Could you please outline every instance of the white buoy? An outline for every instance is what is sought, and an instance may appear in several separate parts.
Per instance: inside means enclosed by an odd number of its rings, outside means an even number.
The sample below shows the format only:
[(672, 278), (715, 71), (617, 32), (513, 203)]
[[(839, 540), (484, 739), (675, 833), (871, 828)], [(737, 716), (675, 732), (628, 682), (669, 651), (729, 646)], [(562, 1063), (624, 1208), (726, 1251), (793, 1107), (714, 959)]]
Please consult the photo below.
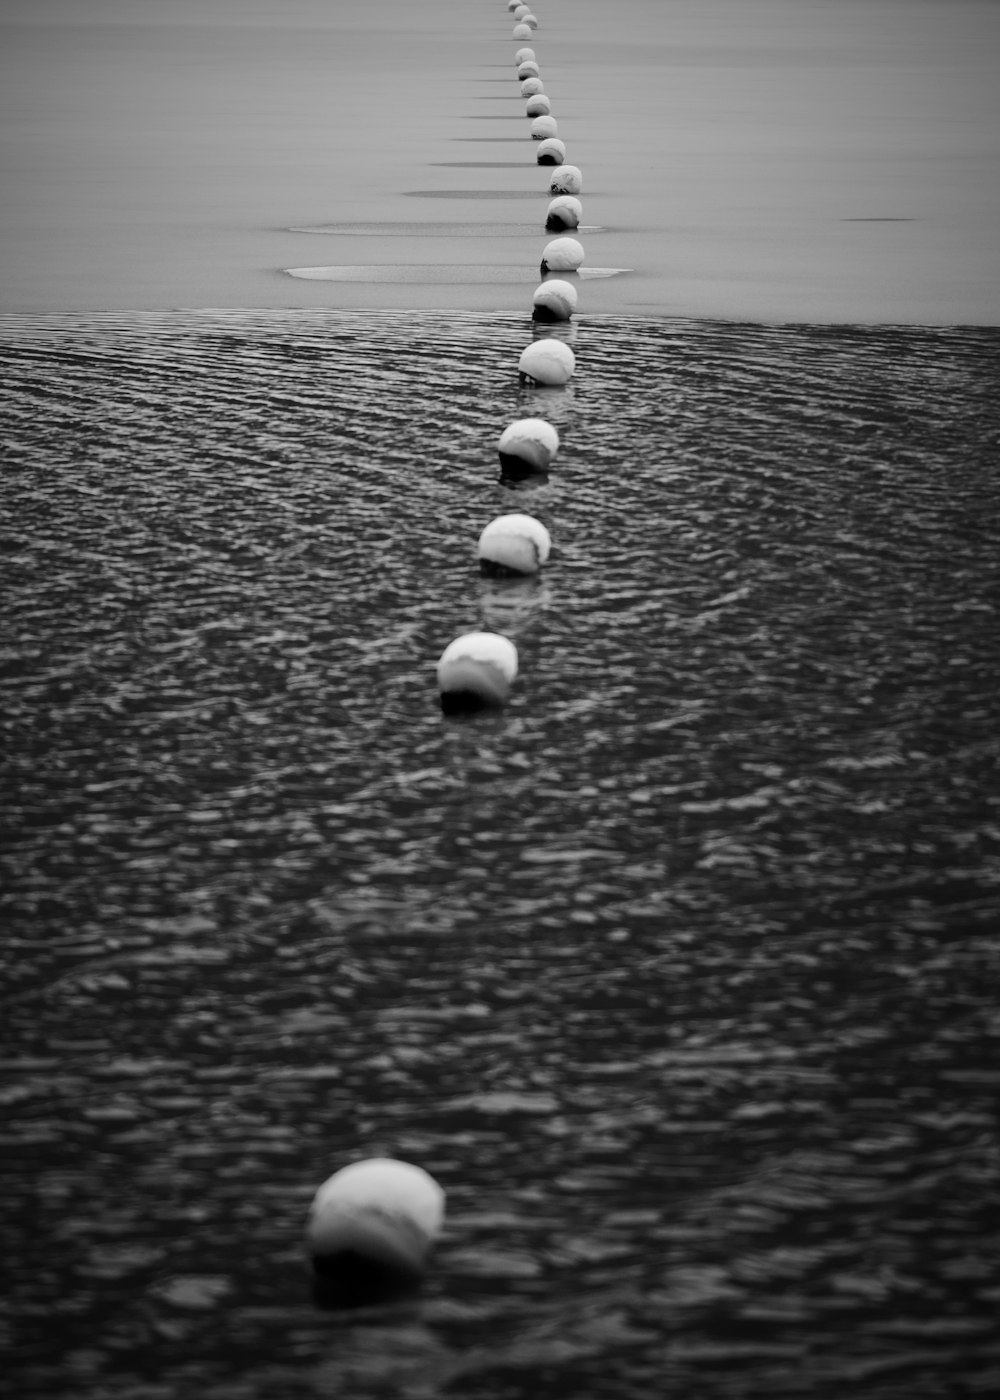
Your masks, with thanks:
[(578, 240), (568, 237), (551, 240), (543, 250), (540, 271), (542, 278), (552, 272), (576, 272), (584, 262), (584, 248)]
[(522, 81), (531, 77), (540, 77), (539, 65), (533, 59), (523, 61), (517, 66), (517, 78)]
[(536, 57), (535, 51), (529, 47), (523, 47), (516, 52), (514, 59), (515, 68), (527, 61), (535, 61)]
[(526, 117), (533, 118), (546, 115), (551, 111), (551, 105), (550, 100), (543, 92), (529, 97), (526, 102)]
[(573, 196), (561, 195), (551, 201), (547, 210), (545, 226), (547, 231), (556, 232), (578, 228), (581, 220), (583, 211), (581, 202)]
[(527, 24), (519, 22), (514, 26), (512, 37), (517, 40), (526, 39), (530, 39), (533, 35), (533, 29)]
[(529, 380), (542, 387), (558, 387), (566, 384), (573, 374), (575, 367), (575, 357), (570, 347), (563, 340), (543, 339), (534, 341), (521, 353), (518, 368), (521, 381)]
[(530, 12), (520, 17), (520, 22), (529, 27), (532, 31), (538, 29), (538, 19)]
[(566, 149), (564, 143), (557, 138), (547, 138), (540, 143), (536, 153), (536, 160), (538, 164), (560, 166), (565, 159)]
[(526, 98), (530, 98), (543, 93), (543, 85), (539, 77), (529, 77), (522, 82), (520, 86), (521, 95)]
[(445, 1192), (423, 1168), (391, 1158), (372, 1158), (350, 1164), (327, 1179), (319, 1188), (310, 1207), (305, 1239), (316, 1273), (333, 1284), (342, 1303), (365, 1301), (363, 1294), (417, 1282), (423, 1273), (426, 1260), (443, 1224)]
[(523, 5), (523, 0), (509, 0), (507, 5), (508, 11), (512, 13), (517, 10), (523, 8), (527, 10), (528, 7)]
[(535, 575), (548, 560), (551, 548), (551, 538), (545, 526), (535, 518), (524, 514), (513, 513), (496, 518), (481, 533), (477, 548), (477, 556), (482, 570), (487, 573), (504, 572), (525, 575)]
[(553, 195), (563, 194), (577, 196), (582, 192), (582, 175), (579, 168), (570, 164), (563, 164), (551, 177), (549, 189)]
[(513, 7), (512, 14), (516, 20), (522, 20), (531, 13), (530, 8), (527, 4), (523, 3), (523, 0), (518, 0), (518, 3)]
[(552, 278), (541, 283), (533, 295), (533, 319), (548, 322), (560, 322), (570, 320), (577, 305), (578, 298), (576, 288), (568, 281)]
[(558, 126), (555, 118), (549, 115), (543, 115), (535, 118), (532, 122), (530, 129), (532, 139), (540, 141), (557, 136), (558, 132)]
[(498, 446), (501, 465), (505, 468), (517, 468), (543, 472), (556, 457), (559, 447), (559, 437), (555, 427), (542, 418), (524, 418), (511, 423), (500, 435)]
[(462, 635), (447, 647), (438, 662), (437, 675), (442, 709), (447, 713), (501, 707), (506, 703), (518, 669), (517, 649), (511, 641), (497, 633), (478, 631)]

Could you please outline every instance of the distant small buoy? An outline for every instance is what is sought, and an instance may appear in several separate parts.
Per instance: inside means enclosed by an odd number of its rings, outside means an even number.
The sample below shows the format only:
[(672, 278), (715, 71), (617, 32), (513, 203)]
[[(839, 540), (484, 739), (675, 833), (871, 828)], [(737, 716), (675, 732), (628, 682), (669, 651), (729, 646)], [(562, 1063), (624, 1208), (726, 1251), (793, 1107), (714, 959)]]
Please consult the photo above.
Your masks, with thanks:
[(541, 142), (536, 153), (536, 160), (538, 164), (560, 166), (565, 159), (566, 149), (564, 143), (556, 138), (547, 138)]
[(574, 238), (565, 237), (551, 240), (543, 250), (540, 272), (543, 277), (552, 272), (576, 272), (584, 261), (585, 254), (582, 244)]
[(533, 35), (533, 30), (530, 25), (520, 22), (514, 26), (512, 38), (517, 39), (530, 39)]
[(517, 78), (522, 81), (531, 77), (540, 77), (540, 72), (538, 64), (532, 59), (524, 61), (517, 66)]
[(535, 61), (536, 57), (535, 51), (529, 47), (523, 47), (515, 53), (514, 60), (515, 69), (526, 61)]
[(558, 322), (570, 320), (576, 308), (578, 299), (576, 288), (570, 283), (561, 279), (550, 278), (540, 284), (533, 294), (533, 320), (545, 322)]
[(531, 381), (543, 387), (556, 387), (565, 385), (572, 376), (575, 368), (575, 357), (572, 350), (563, 340), (547, 339), (535, 340), (522, 351), (518, 367), (521, 381)]
[(526, 115), (531, 118), (547, 115), (551, 110), (551, 106), (550, 99), (543, 93), (539, 93), (528, 97), (526, 104)]
[(583, 211), (581, 202), (573, 196), (561, 195), (551, 201), (547, 210), (545, 226), (547, 231), (554, 232), (578, 228), (581, 220)]
[(353, 1163), (332, 1175), (319, 1188), (310, 1207), (305, 1239), (315, 1269), (331, 1301), (344, 1307), (369, 1302), (419, 1282), (426, 1260), (443, 1224), (445, 1192), (423, 1168), (390, 1158), (373, 1158)]
[(484, 573), (511, 573), (521, 575), (535, 575), (548, 560), (551, 548), (551, 538), (545, 526), (535, 518), (527, 515), (514, 513), (498, 517), (485, 527), (478, 541), (477, 556)]
[[(518, 0), (518, 3), (513, 7), (512, 12), (515, 19), (522, 20), (531, 13), (530, 8), (527, 4), (523, 3), (523, 0)], [(512, 8), (508, 5), (509, 10)]]
[(550, 193), (555, 195), (564, 194), (576, 196), (582, 192), (582, 174), (578, 167), (568, 164), (564, 164), (552, 175), (549, 186)]
[(541, 94), (543, 91), (543, 85), (539, 77), (529, 77), (522, 82), (520, 86), (521, 96), (528, 98)]
[(524, 418), (511, 423), (501, 434), (498, 445), (501, 467), (515, 476), (522, 476), (527, 472), (543, 472), (556, 457), (559, 447), (559, 437), (555, 427), (542, 418)]
[(496, 633), (480, 631), (463, 634), (446, 648), (437, 665), (437, 676), (442, 709), (447, 714), (502, 707), (506, 703), (518, 669), (517, 649), (510, 640)]
[(530, 129), (532, 139), (540, 141), (557, 136), (558, 126), (555, 118), (549, 115), (542, 115), (533, 120)]
[(538, 27), (538, 19), (530, 12), (521, 16), (520, 17), (520, 22), (526, 25), (532, 30), (536, 30)]
[(510, 13), (523, 8), (527, 11), (528, 7), (523, 4), (523, 0), (508, 0), (507, 8)]

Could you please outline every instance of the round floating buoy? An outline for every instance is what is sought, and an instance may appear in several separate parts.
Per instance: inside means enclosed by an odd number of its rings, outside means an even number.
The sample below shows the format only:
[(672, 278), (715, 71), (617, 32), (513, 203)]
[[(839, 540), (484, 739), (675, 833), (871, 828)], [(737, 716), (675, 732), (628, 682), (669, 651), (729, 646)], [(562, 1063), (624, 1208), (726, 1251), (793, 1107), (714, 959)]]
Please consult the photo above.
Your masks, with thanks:
[(514, 60), (514, 64), (515, 68), (527, 61), (535, 61), (536, 57), (535, 51), (529, 47), (523, 47), (515, 53)]
[(532, 28), (527, 24), (519, 22), (514, 26), (512, 37), (517, 40), (531, 38), (533, 34)]
[[(522, 20), (531, 13), (530, 8), (527, 4), (523, 3), (523, 0), (518, 0), (518, 2), (513, 8), (511, 12), (516, 20)], [(512, 7), (508, 6), (509, 10)]]
[(547, 138), (540, 143), (536, 155), (537, 164), (560, 166), (565, 158), (566, 149), (564, 143), (556, 138)]
[(442, 709), (447, 713), (467, 712), (490, 708), (500, 708), (506, 703), (518, 668), (517, 650), (513, 643), (498, 633), (479, 631), (465, 634), (454, 641), (446, 648), (437, 665), (437, 676)]
[(540, 78), (533, 77), (529, 77), (522, 82), (520, 86), (521, 95), (526, 98), (530, 98), (543, 93), (543, 85)]
[(578, 298), (576, 288), (568, 281), (552, 278), (541, 283), (533, 295), (533, 320), (547, 322), (560, 322), (570, 320), (577, 305)]
[(551, 272), (576, 272), (583, 263), (585, 254), (582, 244), (574, 238), (566, 237), (555, 239), (548, 243), (543, 250), (540, 272), (542, 277)]
[(523, 4), (523, 0), (508, 0), (507, 8), (509, 12), (513, 13), (515, 11), (522, 8), (526, 10), (529, 8)]
[(552, 175), (549, 186), (550, 193), (555, 195), (564, 194), (576, 196), (582, 192), (582, 175), (580, 169), (574, 165), (564, 164)]
[(562, 195), (552, 200), (548, 206), (545, 227), (547, 231), (554, 232), (578, 228), (582, 217), (582, 203), (573, 196)]
[(445, 1193), (436, 1181), (420, 1167), (390, 1158), (373, 1158), (350, 1164), (327, 1179), (315, 1194), (308, 1217), (305, 1239), (315, 1270), (333, 1302), (348, 1306), (370, 1301), (416, 1284), (423, 1274), (425, 1262), (443, 1223)]
[(522, 81), (528, 78), (540, 76), (540, 71), (537, 63), (533, 59), (526, 60), (519, 64), (517, 68), (517, 78)]
[(549, 98), (543, 93), (539, 93), (528, 97), (526, 104), (526, 115), (531, 118), (547, 115), (551, 110), (551, 104)]
[(532, 139), (540, 141), (557, 136), (558, 128), (555, 118), (549, 115), (542, 115), (533, 120), (530, 129)]
[(520, 17), (520, 22), (529, 27), (532, 31), (538, 29), (538, 19), (530, 12), (521, 16)]
[(558, 387), (566, 384), (573, 374), (575, 367), (575, 357), (570, 347), (562, 340), (544, 339), (534, 341), (521, 353), (518, 368), (521, 381), (531, 381), (542, 387)]
[(515, 513), (498, 517), (485, 527), (478, 541), (477, 554), (481, 569), (484, 573), (509, 573), (521, 575), (533, 575), (547, 562), (551, 548), (551, 538), (545, 526), (534, 517)]
[(558, 433), (554, 426), (541, 418), (527, 418), (514, 421), (500, 435), (498, 446), (501, 466), (516, 475), (522, 475), (526, 472), (543, 472), (556, 457), (559, 447)]

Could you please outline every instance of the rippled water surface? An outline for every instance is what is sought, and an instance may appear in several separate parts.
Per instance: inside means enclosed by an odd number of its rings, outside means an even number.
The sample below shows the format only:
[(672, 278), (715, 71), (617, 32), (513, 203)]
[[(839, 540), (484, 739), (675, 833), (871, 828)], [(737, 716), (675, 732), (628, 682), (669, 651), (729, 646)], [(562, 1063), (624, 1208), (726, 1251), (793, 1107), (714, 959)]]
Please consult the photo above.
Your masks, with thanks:
[[(531, 326), (516, 316), (224, 312), (3, 320), (6, 825), (2, 1074), (7, 1346), (19, 1396), (121, 1400), (425, 1397), (930, 1397), (988, 1395), (1000, 1387), (998, 752), (1000, 741), (997, 331), (794, 328), (585, 318), (573, 329), (579, 372), (568, 391), (520, 390), (514, 368)], [(449, 1192), (448, 1227), (421, 1295), (395, 1307), (333, 1315), (314, 1306), (300, 1236), (311, 1192), (338, 1165), (381, 1152), (420, 1162)], [(481, 623), (515, 637), (523, 669), (504, 715), (461, 722), (441, 717), (432, 668), (451, 637)], [(553, 531), (554, 557), (540, 582), (481, 581), (473, 544), (490, 517), (512, 507), (536, 513)], [(517, 494), (499, 483), (496, 438), (512, 418), (539, 412), (559, 426), (563, 447), (547, 483)]]

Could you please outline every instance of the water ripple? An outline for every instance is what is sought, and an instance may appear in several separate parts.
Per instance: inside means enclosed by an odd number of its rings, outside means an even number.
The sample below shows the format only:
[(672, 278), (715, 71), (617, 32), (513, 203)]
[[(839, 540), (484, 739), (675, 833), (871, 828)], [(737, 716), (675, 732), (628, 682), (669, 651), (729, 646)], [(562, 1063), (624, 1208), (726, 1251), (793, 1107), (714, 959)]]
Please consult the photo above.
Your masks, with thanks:
[[(532, 325), (522, 317), (311, 311), (0, 317), (5, 469), (3, 1089), (10, 1353), (21, 1396), (406, 1396), (594, 1396), (927, 1397), (990, 1392), (998, 1383), (997, 889), (1000, 873), (996, 773), (1000, 728), (997, 334), (994, 330), (796, 327), (579, 317), (570, 329), (579, 369), (566, 392), (521, 389), (515, 367)], [(449, 1191), (447, 1231), (422, 1296), (396, 1308), (337, 1318), (313, 1308), (299, 1242), (311, 1191), (336, 1164), (382, 1151), (421, 1161)], [(471, 547), (488, 518), (525, 500), (500, 483), (495, 441), (510, 419), (537, 412), (558, 423), (562, 452), (529, 503), (555, 539), (544, 581), (509, 585), (478, 577)], [(493, 618), (516, 636), (523, 668), (505, 714), (463, 725), (440, 716), (433, 663), (453, 634)]]

